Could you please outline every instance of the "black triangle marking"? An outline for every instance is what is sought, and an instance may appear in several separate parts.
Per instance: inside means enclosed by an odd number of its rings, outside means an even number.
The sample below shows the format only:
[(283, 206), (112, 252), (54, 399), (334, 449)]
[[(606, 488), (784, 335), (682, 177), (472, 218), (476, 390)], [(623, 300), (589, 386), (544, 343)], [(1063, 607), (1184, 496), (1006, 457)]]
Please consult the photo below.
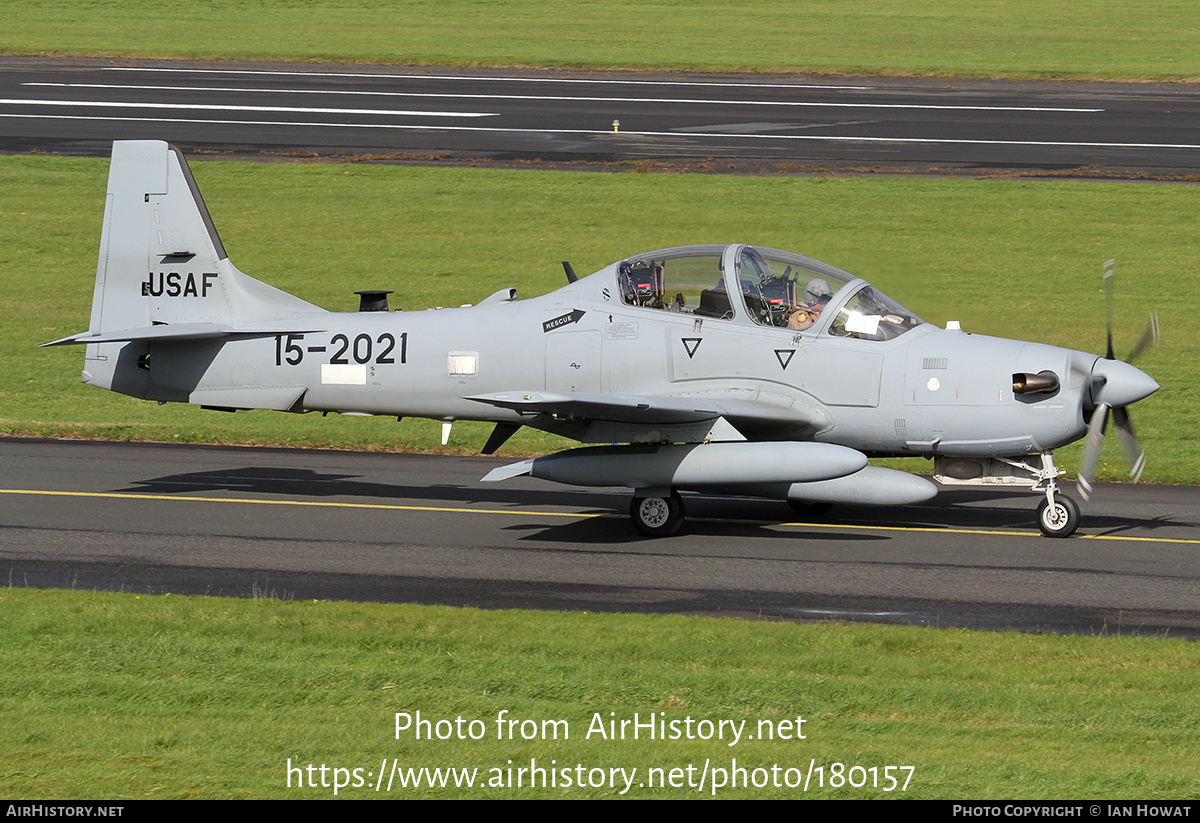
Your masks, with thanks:
[(699, 346), (703, 338), (680, 338), (690, 359), (693, 357)]
[(788, 366), (795, 353), (795, 349), (787, 349), (785, 350), (774, 350), (781, 367), (785, 370)]

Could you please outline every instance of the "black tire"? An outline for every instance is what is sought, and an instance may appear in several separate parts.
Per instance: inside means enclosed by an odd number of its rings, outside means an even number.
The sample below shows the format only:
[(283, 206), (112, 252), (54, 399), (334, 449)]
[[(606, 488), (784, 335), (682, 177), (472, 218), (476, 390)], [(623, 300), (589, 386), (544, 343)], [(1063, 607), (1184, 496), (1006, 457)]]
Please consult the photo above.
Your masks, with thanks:
[(812, 502), (789, 499), (787, 502), (795, 514), (800, 517), (809, 520), (824, 520), (832, 509), (834, 504), (827, 502)]
[(1075, 532), (1080, 522), (1080, 509), (1073, 499), (1063, 494), (1056, 494), (1053, 508), (1046, 499), (1042, 500), (1038, 507), (1038, 524), (1041, 531), (1046, 537), (1064, 538), (1069, 536)]
[(648, 537), (665, 537), (675, 534), (680, 528), (684, 520), (684, 508), (682, 499), (677, 492), (672, 491), (668, 497), (648, 497), (634, 496), (631, 501), (630, 516), (636, 530), (641, 534)]

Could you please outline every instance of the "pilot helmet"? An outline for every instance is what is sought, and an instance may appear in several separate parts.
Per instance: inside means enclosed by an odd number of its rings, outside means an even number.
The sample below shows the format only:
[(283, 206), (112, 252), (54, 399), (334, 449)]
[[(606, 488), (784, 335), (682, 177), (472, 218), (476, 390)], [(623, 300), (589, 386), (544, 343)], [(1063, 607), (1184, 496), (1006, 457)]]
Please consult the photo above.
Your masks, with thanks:
[(805, 302), (811, 305), (822, 304), (827, 303), (831, 298), (833, 294), (831, 287), (825, 279), (818, 277), (810, 280), (805, 287), (804, 296)]

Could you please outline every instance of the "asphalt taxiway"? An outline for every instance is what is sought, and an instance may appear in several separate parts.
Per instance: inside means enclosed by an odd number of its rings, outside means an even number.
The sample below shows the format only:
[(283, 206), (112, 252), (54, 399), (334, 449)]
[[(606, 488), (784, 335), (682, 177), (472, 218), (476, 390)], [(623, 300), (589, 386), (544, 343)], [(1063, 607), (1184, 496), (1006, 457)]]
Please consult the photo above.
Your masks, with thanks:
[(801, 620), (826, 619), (1021, 630), (1200, 637), (1200, 492), (1192, 487), (1101, 485), (1085, 511), (1080, 535), (1064, 540), (1041, 538), (1034, 521), (1035, 496), (1025, 491), (946, 491), (924, 506), (877, 509), (840, 506), (826, 522), (797, 522), (787, 505), (772, 501), (689, 496), (686, 531), (669, 539), (641, 539), (627, 522), (628, 491), (580, 490), (525, 478), (496, 485), (478, 479), (506, 459), (277, 449), (2, 439), (0, 453), (5, 470), (0, 492), (0, 581), (15, 586), (62, 587), (138, 592), (431, 603), (476, 607), (662, 612)]
[(1029, 169), (1050, 173), (1194, 178), (1200, 171), (1200, 91), (1194, 85), (991, 81), (569, 72), (287, 64), (137, 62), (0, 57), (0, 151), (107, 154), (114, 139), (164, 139), (192, 154), (203, 151), (249, 155), (376, 157), (380, 159), (477, 158), (488, 160), (697, 163), (709, 171), (738, 170), (746, 162), (808, 168), (961, 172)]

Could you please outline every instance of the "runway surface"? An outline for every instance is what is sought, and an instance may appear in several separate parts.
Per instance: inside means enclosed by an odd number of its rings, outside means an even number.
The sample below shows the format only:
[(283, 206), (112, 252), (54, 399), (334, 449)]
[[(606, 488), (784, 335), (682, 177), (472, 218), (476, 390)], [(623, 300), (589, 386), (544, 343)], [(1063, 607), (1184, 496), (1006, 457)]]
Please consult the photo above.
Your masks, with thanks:
[(4, 473), (0, 493), (0, 580), (11, 585), (167, 593), (431, 603), (478, 607), (686, 613), (799, 620), (826, 619), (1019, 630), (1200, 637), (1200, 522), (1196, 488), (1101, 485), (1085, 510), (1080, 536), (1062, 541), (1041, 538), (1034, 523), (1035, 496), (1027, 492), (945, 492), (925, 506), (883, 509), (839, 507), (828, 522), (797, 523), (787, 505), (771, 501), (690, 496), (684, 534), (650, 541), (635, 535), (627, 518), (629, 494), (622, 490), (578, 490), (529, 479), (483, 485), (478, 479), (506, 458), (452, 457), (274, 449), (0, 439)]
[(107, 154), (112, 139), (166, 139), (190, 153), (206, 150), (241, 154), (354, 155), (396, 159), (463, 158), (602, 162), (651, 161), (687, 163), (704, 170), (727, 171), (745, 162), (821, 168), (930, 172), (1030, 169), (1088, 174), (1192, 176), (1200, 173), (1200, 87), (1181, 84), (1054, 83), (843, 78), (464, 70), (390, 67), (200, 63), (113, 63), (0, 57), (0, 151)]

